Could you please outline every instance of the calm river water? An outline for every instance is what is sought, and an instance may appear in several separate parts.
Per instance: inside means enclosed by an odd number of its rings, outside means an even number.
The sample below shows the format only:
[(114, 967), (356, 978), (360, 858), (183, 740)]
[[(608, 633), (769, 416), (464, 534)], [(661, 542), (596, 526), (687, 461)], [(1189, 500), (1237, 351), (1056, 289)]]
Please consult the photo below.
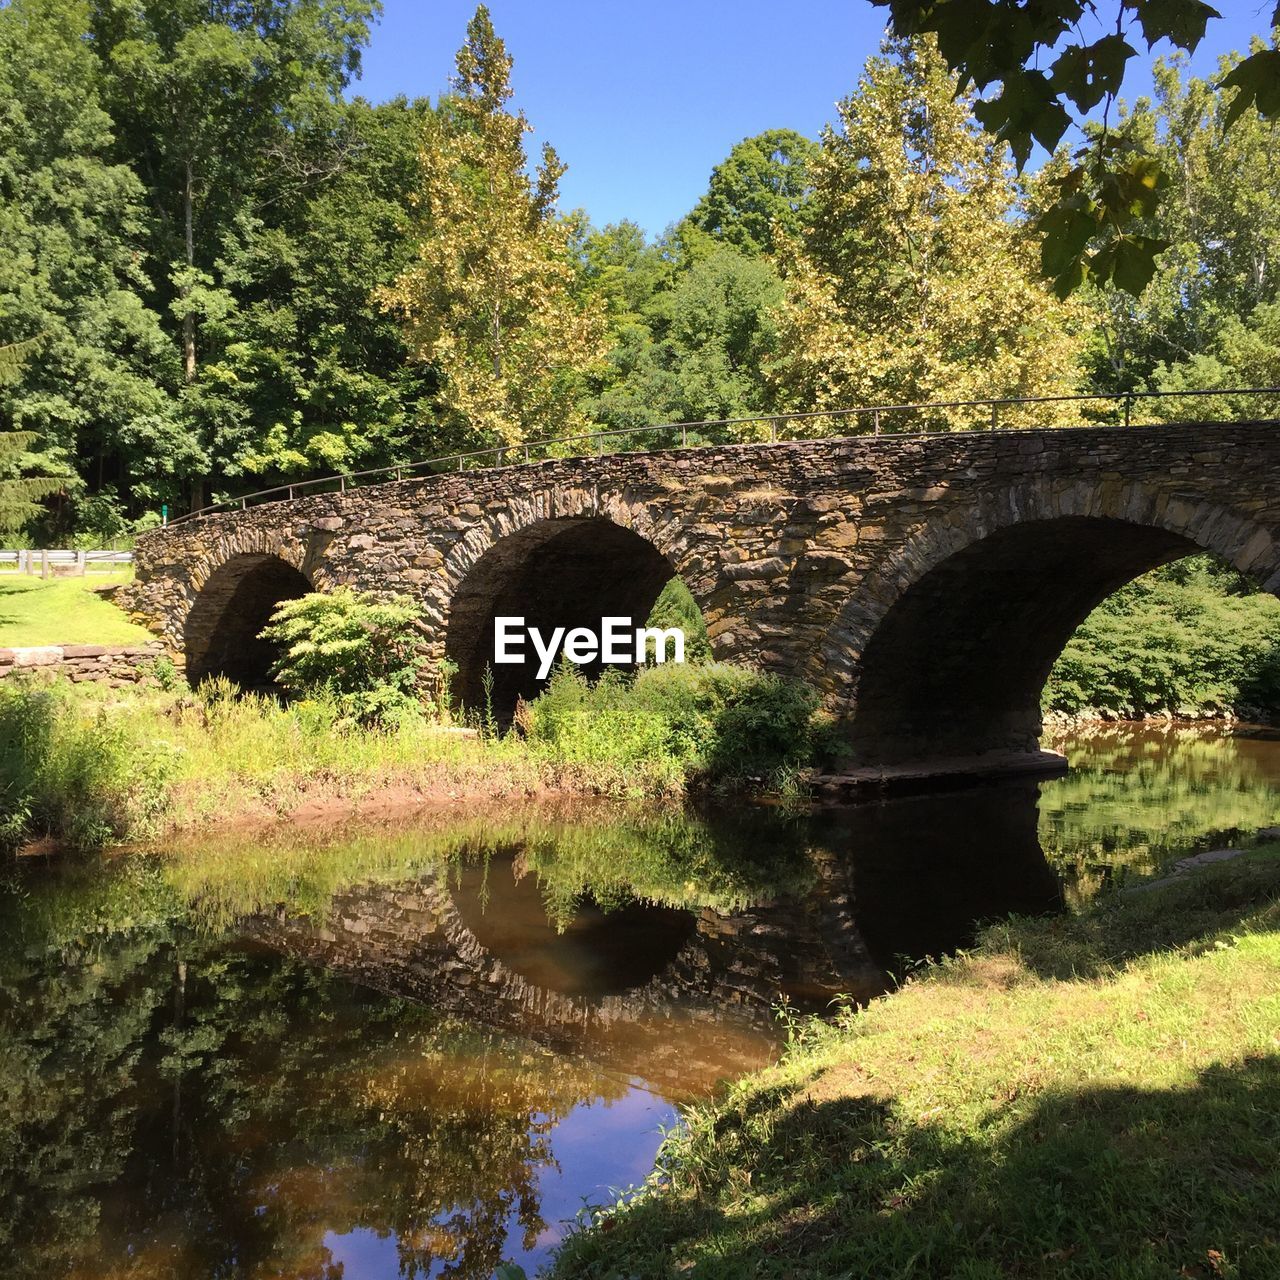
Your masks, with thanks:
[(230, 840), (175, 852), (56, 864), (28, 860), (0, 883), (0, 1254), (19, 1277), (487, 1277), (504, 1260), (537, 1270), (582, 1207), (644, 1178), (676, 1104), (705, 1096), (718, 1080), (765, 1063), (778, 1052), (778, 1004), (819, 1011), (839, 996), (866, 999), (883, 990), (890, 970), (967, 943), (978, 920), (1078, 904), (1116, 881), (1280, 822), (1280, 735), (1120, 728), (1058, 742), (1075, 764), (1070, 776), (795, 817), (759, 808), (723, 813), (624, 812), (603, 807), (474, 816), (454, 824), (365, 826), (331, 837)]

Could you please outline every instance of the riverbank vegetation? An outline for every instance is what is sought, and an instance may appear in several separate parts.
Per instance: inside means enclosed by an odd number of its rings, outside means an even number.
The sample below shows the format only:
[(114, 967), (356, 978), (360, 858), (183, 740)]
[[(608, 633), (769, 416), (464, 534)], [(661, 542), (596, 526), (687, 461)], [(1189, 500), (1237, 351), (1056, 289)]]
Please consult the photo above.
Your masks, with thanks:
[(790, 1050), (778, 1066), (738, 1082), (715, 1104), (690, 1109), (659, 1155), (658, 1169), (638, 1196), (597, 1213), (594, 1227), (571, 1237), (558, 1256), (555, 1276), (835, 1277), (852, 1274), (1146, 1280), (1169, 1276), (1260, 1278), (1280, 1269), (1274, 1209), (1280, 1194), (1274, 1154), (1280, 1127), (1280, 850), (1274, 845), (1143, 892), (1111, 895), (1080, 915), (1008, 922), (988, 929), (972, 951), (915, 973), (893, 994), (833, 1020), (797, 1023)]
[(272, 696), (243, 693), (226, 680), (208, 680), (199, 691), (123, 691), (15, 678), (0, 683), (0, 792), (6, 805), (0, 839), (10, 845), (42, 836), (80, 848), (230, 820), (261, 820), (335, 802), (346, 808), (398, 799), (405, 804), (496, 797), (522, 797), (552, 791), (625, 797), (676, 797), (689, 791), (749, 788), (786, 792), (795, 785), (798, 772), (829, 749), (829, 733), (807, 688), (777, 678), (715, 664), (645, 668), (630, 682), (608, 676), (593, 686), (567, 667), (557, 673), (544, 694), (523, 707), (517, 727), (503, 732), (482, 713), (472, 726), (453, 723), (430, 705), (397, 698), (392, 708), (385, 688), (346, 694), (322, 687), (285, 705)]
[(1250, 584), (1217, 560), (1194, 556), (1141, 577), (1105, 600), (1076, 632), (1055, 665), (1043, 697), (1044, 710), (1062, 717), (1134, 720), (1149, 717), (1208, 719), (1225, 717), (1269, 721), (1280, 715), (1280, 599), (1253, 591)]
[(815, 874), (802, 817), (777, 809), (743, 814), (717, 807), (712, 821), (686, 806), (592, 803), (579, 797), (549, 797), (540, 803), (513, 807), (498, 800), (426, 822), (412, 812), (375, 820), (220, 833), (111, 860), (109, 874), (97, 858), (66, 859), (45, 891), (28, 893), (21, 912), (3, 922), (9, 930), (51, 944), (92, 931), (91, 920), (108, 927), (188, 917), (212, 935), (234, 927), (236, 922), (287, 903), (292, 914), (324, 919), (339, 894), (355, 885), (392, 885), (439, 875), (446, 880), (461, 867), (486, 865), (496, 851), (520, 850), (521, 873), (534, 875), (550, 922), (563, 929), (584, 900), (609, 911), (637, 900), (682, 909), (736, 912), (777, 895), (801, 896), (814, 887)]

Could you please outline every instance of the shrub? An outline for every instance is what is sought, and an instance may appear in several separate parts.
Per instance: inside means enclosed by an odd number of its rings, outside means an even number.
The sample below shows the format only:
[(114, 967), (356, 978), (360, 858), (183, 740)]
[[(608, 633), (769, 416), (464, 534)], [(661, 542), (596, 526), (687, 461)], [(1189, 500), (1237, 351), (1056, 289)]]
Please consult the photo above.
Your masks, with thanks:
[(645, 624), (645, 627), (667, 629), (679, 627), (685, 636), (684, 658), (686, 663), (705, 664), (714, 660), (704, 618), (700, 609), (685, 583), (678, 577), (673, 577), (662, 590)]
[(417, 710), (422, 659), (418, 654), (420, 608), (406, 596), (384, 597), (341, 586), (329, 593), (313, 593), (282, 603), (261, 635), (279, 646), (281, 652), (272, 672), (282, 688), (308, 696), (323, 693), (337, 700), (343, 710), (361, 723), (384, 723)]
[(1268, 595), (1250, 594), (1237, 576), (1206, 557), (1194, 557), (1144, 576), (1109, 597), (1080, 626), (1055, 665), (1043, 698), (1044, 708), (1076, 715), (1092, 711), (1121, 719), (1157, 714), (1196, 717), (1228, 713), (1273, 716), (1280, 711), (1280, 603)]
[(546, 690), (522, 711), (520, 722), (534, 748), (556, 760), (579, 764), (612, 762), (621, 768), (665, 769), (669, 775), (715, 784), (750, 778), (773, 784), (785, 783), (796, 770), (813, 762), (824, 737), (814, 692), (796, 682), (734, 666), (713, 663), (708, 665), (668, 664), (641, 669), (633, 678), (609, 671), (593, 686), (568, 663), (556, 670)]
[(176, 666), (172, 659), (166, 655), (161, 655), (155, 659), (152, 665), (152, 677), (160, 688), (166, 692), (172, 692), (179, 688), (182, 682)]

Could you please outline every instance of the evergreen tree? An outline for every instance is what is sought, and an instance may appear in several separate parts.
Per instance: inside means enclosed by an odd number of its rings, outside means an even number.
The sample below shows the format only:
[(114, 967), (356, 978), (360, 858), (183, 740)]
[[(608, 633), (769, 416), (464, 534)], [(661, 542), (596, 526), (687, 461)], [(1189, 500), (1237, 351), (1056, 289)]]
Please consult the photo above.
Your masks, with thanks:
[[(27, 452), (36, 437), (34, 432), (0, 431), (0, 533), (15, 532), (44, 512), (40, 501), (62, 490), (63, 480), (53, 477), (9, 475), (31, 461)], [(20, 378), (26, 360), (39, 344), (38, 338), (0, 346), (0, 387), (11, 384)]]

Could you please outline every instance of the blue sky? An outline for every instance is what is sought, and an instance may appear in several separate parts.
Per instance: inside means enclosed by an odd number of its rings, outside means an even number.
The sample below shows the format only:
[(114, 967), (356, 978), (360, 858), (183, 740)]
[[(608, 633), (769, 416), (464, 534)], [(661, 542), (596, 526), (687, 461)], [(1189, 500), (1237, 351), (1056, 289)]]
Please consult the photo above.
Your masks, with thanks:
[[(630, 217), (655, 234), (688, 211), (705, 188), (711, 170), (739, 139), (772, 127), (789, 127), (814, 136), (834, 115), (834, 103), (854, 88), (862, 63), (879, 45), (886, 11), (863, 0), (650, 0), (644, 7), (605, 0), (489, 0), (493, 21), (514, 59), (515, 97), (533, 125), (532, 146), (551, 141), (570, 168), (561, 185), (562, 208), (584, 207), (597, 225)], [(365, 55), (363, 77), (355, 90), (378, 102), (400, 93), (435, 98), (446, 86), (476, 0), (384, 0), (384, 16)], [(1217, 0), (1225, 19), (1213, 22), (1193, 65), (1202, 73), (1212, 71), (1219, 53), (1246, 45), (1250, 33), (1264, 30), (1274, 0)], [(1149, 76), (1131, 74), (1125, 94), (1134, 96), (1150, 86)]]

